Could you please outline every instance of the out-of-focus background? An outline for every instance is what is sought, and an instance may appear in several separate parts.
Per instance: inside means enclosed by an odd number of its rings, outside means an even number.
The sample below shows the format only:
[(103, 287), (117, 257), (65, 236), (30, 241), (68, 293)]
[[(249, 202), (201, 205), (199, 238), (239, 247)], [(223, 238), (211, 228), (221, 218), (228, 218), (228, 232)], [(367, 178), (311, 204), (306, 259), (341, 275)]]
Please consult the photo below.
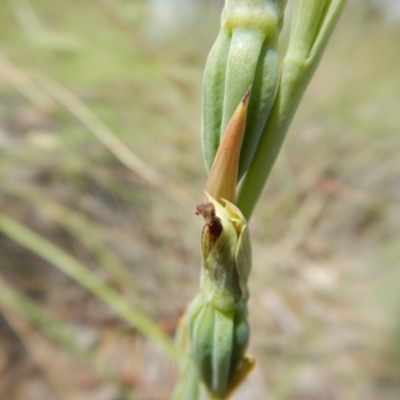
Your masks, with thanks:
[[(206, 176), (200, 146), (201, 82), (206, 56), (218, 31), (222, 1), (154, 0), (2, 0), (0, 7), (0, 225), (0, 343), (0, 400), (123, 399), (166, 400), (174, 384), (175, 370), (171, 361), (150, 341), (141, 336), (92, 293), (78, 283), (55, 266), (60, 260), (70, 266), (77, 262), (124, 297), (133, 306), (152, 317), (165, 332), (172, 335), (181, 312), (198, 291), (200, 219), (194, 215), (195, 206), (202, 201)], [(318, 400), (398, 400), (400, 391), (400, 14), (399, 1), (352, 0), (347, 5), (293, 123), (286, 142), (250, 224), (254, 256), (249, 307), (252, 333), (249, 352), (256, 355), (257, 368), (236, 394), (235, 399)]]

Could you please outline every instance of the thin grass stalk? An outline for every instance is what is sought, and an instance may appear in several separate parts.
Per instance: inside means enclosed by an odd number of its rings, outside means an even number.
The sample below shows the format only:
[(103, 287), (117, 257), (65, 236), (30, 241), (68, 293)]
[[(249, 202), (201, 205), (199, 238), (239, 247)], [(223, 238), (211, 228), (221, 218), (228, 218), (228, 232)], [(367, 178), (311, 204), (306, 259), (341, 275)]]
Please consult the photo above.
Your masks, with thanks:
[(120, 295), (113, 289), (102, 281), (82, 264), (46, 239), (42, 237), (18, 222), (0, 213), (0, 231), (11, 239), (35, 253), (63, 272), (89, 291), (106, 304), (140, 333), (160, 347), (169, 357), (173, 358), (175, 354), (174, 347), (172, 341), (152, 319), (132, 306)]
[(133, 284), (128, 270), (119, 260), (105, 244), (101, 237), (96, 231), (95, 226), (81, 213), (76, 212), (54, 201), (51, 201), (32, 186), (22, 186), (12, 182), (11, 184), (4, 188), (5, 191), (26, 201), (31, 203), (38, 208), (40, 207), (40, 212), (46, 214), (69, 232), (94, 255), (100, 265), (109, 275), (118, 286), (126, 290), (131, 289), (132, 291)]
[(189, 204), (193, 204), (193, 199), (189, 192), (180, 185), (168, 179), (138, 156), (92, 111), (76, 96), (69, 90), (59, 83), (52, 79), (38, 74), (36, 78), (40, 84), (52, 97), (62, 105), (74, 116), (115, 156), (119, 161), (153, 187), (167, 195), (182, 206), (189, 208)]

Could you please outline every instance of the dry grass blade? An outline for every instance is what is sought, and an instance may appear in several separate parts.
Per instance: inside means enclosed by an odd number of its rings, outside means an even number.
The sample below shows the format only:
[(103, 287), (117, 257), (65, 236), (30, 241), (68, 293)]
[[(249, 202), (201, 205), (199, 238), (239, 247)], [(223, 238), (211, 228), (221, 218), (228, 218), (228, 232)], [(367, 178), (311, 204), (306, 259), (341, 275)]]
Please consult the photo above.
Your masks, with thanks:
[(174, 357), (174, 347), (172, 341), (152, 319), (132, 306), (120, 295), (108, 285), (103, 282), (94, 274), (78, 261), (60, 249), (44, 238), (35, 233), (16, 221), (0, 213), (0, 231), (7, 236), (21, 245), (32, 251), (59, 269), (93, 294), (100, 299), (142, 334), (160, 347), (169, 357)]
[(34, 35), (39, 33), (42, 29), (40, 22), (29, 1), (25, 0), (8, 0), (9, 5), (12, 12), (13, 12), (14, 16), (22, 30), (28, 35)]
[(162, 192), (188, 210), (192, 209), (195, 202), (194, 197), (177, 183), (170, 180), (158, 172), (134, 153), (124, 142), (120, 140), (104, 122), (98, 117), (76, 96), (70, 91), (57, 82), (47, 77), (41, 76), (35, 76), (40, 85), (39, 85), (29, 76), (12, 63), (5, 55), (0, 52), (0, 68), (4, 71), (7, 78), (22, 94), (41, 110), (50, 110), (54, 108), (54, 102), (52, 97), (63, 106), (79, 121), (123, 164), (150, 185)]
[(12, 183), (3, 189), (11, 194), (34, 204), (42, 212), (50, 218), (55, 221), (68, 231), (95, 256), (101, 266), (110, 276), (117, 285), (126, 292), (133, 290), (134, 286), (129, 273), (125, 265), (121, 263), (117, 256), (110, 251), (105, 245), (104, 241), (89, 220), (81, 213), (72, 210), (54, 201), (51, 201), (32, 185), (27, 186), (26, 183), (24, 186)]
[(22, 71), (13, 64), (5, 55), (0, 52), (0, 70), (7, 80), (30, 101), (40, 110), (51, 110), (54, 106), (54, 101), (42, 90)]
[(187, 191), (176, 183), (169, 180), (160, 174), (153, 168), (132, 152), (132, 150), (112, 132), (110, 128), (93, 113), (81, 100), (65, 87), (50, 78), (42, 76), (37, 76), (38, 80), (44, 89), (69, 111), (92, 133), (116, 156), (118, 160), (144, 180), (182, 205), (191, 208), (194, 201)]

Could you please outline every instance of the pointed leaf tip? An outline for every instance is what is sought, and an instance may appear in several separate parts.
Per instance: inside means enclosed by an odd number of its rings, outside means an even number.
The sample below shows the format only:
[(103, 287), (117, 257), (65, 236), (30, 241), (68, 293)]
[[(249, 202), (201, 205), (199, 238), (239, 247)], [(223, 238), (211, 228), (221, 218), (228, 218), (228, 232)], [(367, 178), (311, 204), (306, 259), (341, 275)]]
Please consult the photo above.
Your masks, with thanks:
[(225, 131), (212, 167), (209, 176), (206, 187), (206, 191), (218, 201), (221, 203), (221, 199), (225, 199), (231, 202), (235, 202), (236, 192), (236, 188), (238, 176), (238, 168), (242, 143), (245, 130), (249, 100), (251, 92), (251, 85), (244, 95), (234, 113)]

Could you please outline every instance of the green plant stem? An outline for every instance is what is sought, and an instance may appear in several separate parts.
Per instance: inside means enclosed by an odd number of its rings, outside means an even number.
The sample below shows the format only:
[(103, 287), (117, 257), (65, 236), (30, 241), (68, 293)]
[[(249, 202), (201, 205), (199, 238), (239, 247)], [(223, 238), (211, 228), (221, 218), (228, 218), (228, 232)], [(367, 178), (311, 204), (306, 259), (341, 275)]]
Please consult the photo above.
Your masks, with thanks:
[(304, 41), (300, 31), (308, 24), (304, 17), (313, 18), (312, 13), (295, 13), (301, 9), (305, 10), (310, 4), (309, 0), (298, 0), (294, 4), (295, 8), (292, 14), (299, 19), (293, 22), (289, 48), (283, 62), (279, 88), (270, 114), (258, 145), (257, 150), (250, 166), (242, 182), (236, 201), (239, 208), (248, 221), (264, 187), (267, 179), (279, 153), (286, 134), (304, 92), (322, 56), (323, 52), (344, 5), (347, 0), (340, 0), (326, 1), (326, 7), (320, 10), (322, 20), (317, 30), (311, 39), (307, 55), (304, 51), (304, 45), (296, 42), (299, 40)]
[(83, 286), (109, 306), (123, 318), (133, 327), (146, 337), (156, 343), (168, 356), (173, 357), (175, 353), (172, 341), (151, 318), (134, 308), (120, 295), (91, 272), (83, 265), (50, 242), (32, 231), (16, 221), (0, 213), (0, 231), (18, 243), (37, 254)]

